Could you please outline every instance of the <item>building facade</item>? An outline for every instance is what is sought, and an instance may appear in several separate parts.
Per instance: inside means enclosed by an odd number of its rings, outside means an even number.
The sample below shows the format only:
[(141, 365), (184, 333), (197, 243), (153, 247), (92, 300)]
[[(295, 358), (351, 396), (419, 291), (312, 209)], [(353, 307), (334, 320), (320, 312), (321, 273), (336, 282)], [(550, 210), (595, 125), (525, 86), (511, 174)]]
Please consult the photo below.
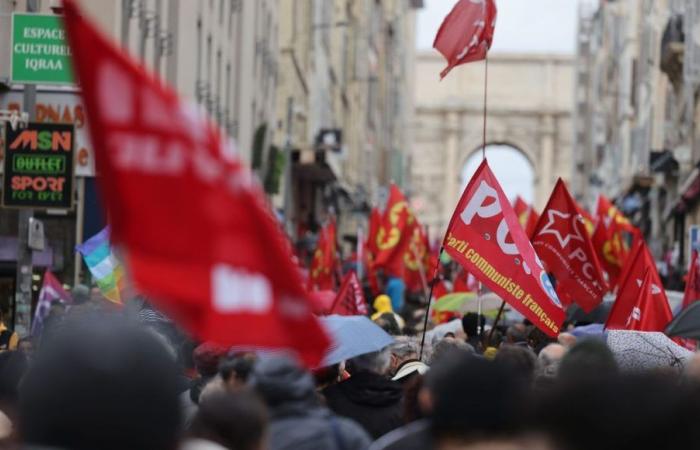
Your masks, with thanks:
[(654, 255), (668, 262), (678, 273), (682, 272), (690, 253), (689, 232), (700, 220), (697, 204), (700, 183), (697, 166), (700, 161), (698, 126), (698, 86), (700, 79), (700, 7), (695, 0), (621, 0), (601, 3), (599, 7), (581, 9), (579, 16), (578, 49), (576, 74), (574, 142), (576, 154), (574, 188), (581, 201), (593, 208), (599, 193), (604, 193), (613, 199), (643, 232)]
[[(274, 178), (282, 180), (274, 186), (275, 204), (287, 216), (290, 234), (297, 240), (314, 234), (331, 213), (338, 217), (340, 235), (350, 241), (364, 224), (369, 206), (381, 203), (388, 184), (392, 181), (409, 189), (407, 174), (410, 163), (411, 131), (413, 108), (413, 64), (415, 40), (415, 15), (422, 2), (415, 0), (282, 0), (280, 6), (279, 77), (277, 95), (277, 115), (273, 155), (288, 164)], [(289, 161), (279, 154), (289, 154)]]

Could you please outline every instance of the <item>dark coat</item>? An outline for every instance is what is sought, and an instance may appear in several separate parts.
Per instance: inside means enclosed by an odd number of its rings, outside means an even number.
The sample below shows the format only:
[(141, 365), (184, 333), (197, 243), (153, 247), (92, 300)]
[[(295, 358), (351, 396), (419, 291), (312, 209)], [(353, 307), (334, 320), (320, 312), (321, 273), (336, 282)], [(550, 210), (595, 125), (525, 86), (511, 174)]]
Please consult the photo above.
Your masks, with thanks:
[(267, 403), (270, 416), (268, 431), (268, 449), (273, 450), (366, 450), (369, 446), (372, 440), (359, 425), (350, 420), (337, 416), (321, 404), (316, 394), (313, 379), (309, 373), (301, 369), (287, 358), (269, 358), (258, 361), (250, 377), (250, 382)]
[(397, 429), (383, 436), (372, 444), (369, 450), (428, 450), (432, 449), (434, 445), (429, 422), (427, 419), (421, 419)]
[(403, 393), (401, 385), (380, 375), (367, 372), (361, 372), (342, 382), (327, 388), (323, 392), (329, 408), (339, 415), (350, 418), (359, 423), (375, 439), (403, 425), (402, 417), (403, 399)]

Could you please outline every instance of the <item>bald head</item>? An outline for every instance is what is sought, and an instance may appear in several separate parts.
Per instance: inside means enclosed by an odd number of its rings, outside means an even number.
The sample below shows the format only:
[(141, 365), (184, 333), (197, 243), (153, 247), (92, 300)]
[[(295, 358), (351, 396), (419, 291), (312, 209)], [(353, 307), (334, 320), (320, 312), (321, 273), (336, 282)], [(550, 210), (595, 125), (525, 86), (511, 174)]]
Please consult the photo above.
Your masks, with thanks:
[(564, 347), (569, 348), (573, 347), (576, 343), (577, 339), (573, 334), (569, 333), (560, 333), (558, 337), (558, 340), (559, 344), (563, 345)]
[(560, 363), (567, 351), (567, 348), (560, 344), (552, 343), (543, 348), (538, 356), (538, 365), (539, 373), (544, 376), (555, 377)]
[(685, 375), (690, 379), (696, 382), (700, 382), (700, 353), (695, 353), (691, 359), (686, 363), (685, 368)]

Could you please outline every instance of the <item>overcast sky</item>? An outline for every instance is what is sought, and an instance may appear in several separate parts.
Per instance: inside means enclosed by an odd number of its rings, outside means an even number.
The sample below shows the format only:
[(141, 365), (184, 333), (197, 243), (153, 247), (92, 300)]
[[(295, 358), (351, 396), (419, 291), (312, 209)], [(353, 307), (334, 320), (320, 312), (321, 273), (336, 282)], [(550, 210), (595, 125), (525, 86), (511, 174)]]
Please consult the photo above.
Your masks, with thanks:
[[(576, 18), (579, 0), (497, 0), (498, 14), (496, 30), (492, 51), (513, 52), (536, 52), (575, 53)], [(417, 45), (419, 49), (430, 49), (437, 30), (444, 18), (455, 4), (457, 0), (425, 0), (425, 6), (418, 14), (418, 22)]]

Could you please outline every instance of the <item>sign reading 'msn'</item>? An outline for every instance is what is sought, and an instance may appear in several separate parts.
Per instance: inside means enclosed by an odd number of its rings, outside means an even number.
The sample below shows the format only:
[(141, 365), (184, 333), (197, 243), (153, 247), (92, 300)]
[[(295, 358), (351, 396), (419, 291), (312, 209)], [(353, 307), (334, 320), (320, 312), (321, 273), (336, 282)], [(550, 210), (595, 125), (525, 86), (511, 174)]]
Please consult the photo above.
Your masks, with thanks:
[(3, 206), (8, 207), (24, 207), (40, 209), (70, 209), (73, 205), (73, 167), (75, 134), (73, 125), (63, 124), (29, 123), (27, 127), (14, 129), (8, 123), (5, 132), (5, 144), (3, 195)]

